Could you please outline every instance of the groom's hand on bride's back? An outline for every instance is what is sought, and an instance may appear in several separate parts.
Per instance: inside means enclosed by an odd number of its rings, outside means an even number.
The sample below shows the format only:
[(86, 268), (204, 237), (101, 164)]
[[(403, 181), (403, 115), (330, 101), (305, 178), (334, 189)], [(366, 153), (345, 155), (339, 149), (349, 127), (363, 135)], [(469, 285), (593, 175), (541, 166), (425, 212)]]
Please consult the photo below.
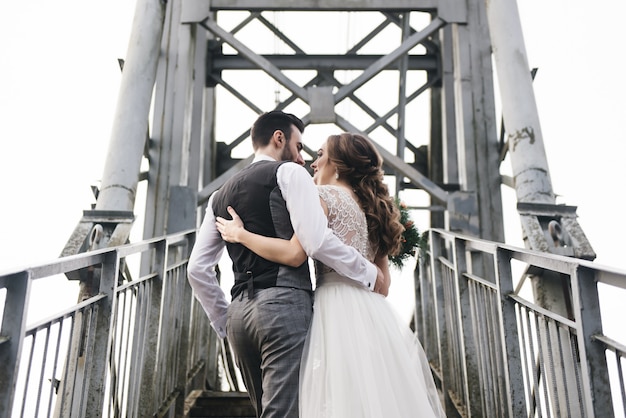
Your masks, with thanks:
[(375, 285), (373, 291), (380, 294), (384, 296), (388, 296), (389, 287), (389, 283), (385, 280), (385, 277), (380, 267), (376, 266), (377, 268), (377, 276)]

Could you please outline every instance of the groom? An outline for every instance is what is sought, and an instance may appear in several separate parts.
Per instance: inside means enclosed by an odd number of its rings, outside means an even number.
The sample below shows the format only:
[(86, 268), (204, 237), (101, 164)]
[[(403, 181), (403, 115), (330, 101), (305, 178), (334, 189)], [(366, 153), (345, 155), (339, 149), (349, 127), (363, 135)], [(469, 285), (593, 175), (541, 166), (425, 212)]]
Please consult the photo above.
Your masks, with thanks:
[[(343, 275), (360, 281), (372, 291), (381, 285), (382, 273), (353, 248), (342, 243), (327, 226), (327, 219), (321, 207), (317, 190), (308, 172), (302, 167), (304, 161), (301, 155), (303, 122), (294, 115), (280, 111), (271, 111), (260, 116), (250, 130), (255, 157), (252, 163), (231, 178), (211, 197), (188, 264), (188, 277), (190, 284), (219, 336), (223, 338), (227, 335), (258, 417), (272, 417), (279, 418), (298, 417), (298, 386), (301, 355), (312, 315), (312, 285), (307, 261), (295, 268), (271, 262), (260, 257), (241, 245), (223, 242), (215, 224), (215, 216), (230, 218), (226, 206), (234, 206), (249, 231), (268, 236), (289, 239), (295, 233), (308, 256), (317, 259)], [(233, 263), (234, 283), (229, 304), (217, 280), (215, 269), (225, 246)]]

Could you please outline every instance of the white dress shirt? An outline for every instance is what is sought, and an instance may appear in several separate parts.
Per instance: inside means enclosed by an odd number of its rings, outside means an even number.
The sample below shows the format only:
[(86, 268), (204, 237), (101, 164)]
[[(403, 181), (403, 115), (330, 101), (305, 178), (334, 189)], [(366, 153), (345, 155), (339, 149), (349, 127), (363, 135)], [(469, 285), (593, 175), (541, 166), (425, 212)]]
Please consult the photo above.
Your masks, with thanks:
[[(373, 291), (377, 276), (376, 266), (369, 262), (355, 249), (342, 243), (328, 227), (328, 221), (322, 209), (317, 189), (306, 169), (296, 163), (288, 162), (279, 167), (277, 171), (277, 181), (289, 212), (294, 232), (308, 256), (320, 261), (342, 275), (357, 281)], [(227, 310), (229, 303), (217, 280), (215, 268), (222, 256), (225, 245), (215, 225), (215, 218), (212, 208), (213, 194), (209, 199), (207, 209), (190, 256), (188, 267), (188, 279), (197, 298), (203, 307), (213, 327), (222, 339), (226, 334), (225, 327)], [(270, 157), (259, 153), (254, 159), (252, 163), (263, 160), (274, 160)]]

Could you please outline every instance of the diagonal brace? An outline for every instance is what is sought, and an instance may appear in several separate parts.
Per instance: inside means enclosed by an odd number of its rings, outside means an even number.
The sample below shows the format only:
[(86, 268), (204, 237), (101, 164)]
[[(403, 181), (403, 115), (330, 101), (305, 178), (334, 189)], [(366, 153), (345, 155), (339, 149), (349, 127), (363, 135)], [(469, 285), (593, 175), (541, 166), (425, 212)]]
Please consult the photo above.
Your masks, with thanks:
[(430, 24), (421, 31), (413, 34), (409, 37), (396, 49), (389, 54), (382, 57), (375, 62), (359, 76), (350, 83), (339, 89), (335, 95), (335, 103), (338, 103), (344, 99), (390, 65), (417, 45), (422, 42), (447, 23), (437, 16)]
[(230, 33), (222, 28), (213, 19), (207, 19), (202, 22), (202, 26), (227, 43), (241, 54), (245, 58), (265, 72), (271, 77), (288, 89), (292, 91), (296, 96), (308, 104), (308, 95), (306, 89), (299, 86), (281, 72), (279, 68), (275, 66), (268, 60), (252, 51)]

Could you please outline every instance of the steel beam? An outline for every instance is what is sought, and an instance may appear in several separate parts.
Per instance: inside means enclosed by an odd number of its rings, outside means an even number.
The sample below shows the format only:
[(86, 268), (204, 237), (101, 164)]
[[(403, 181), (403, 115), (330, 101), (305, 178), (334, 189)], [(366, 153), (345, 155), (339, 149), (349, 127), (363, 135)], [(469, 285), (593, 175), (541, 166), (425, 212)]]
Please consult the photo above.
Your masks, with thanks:
[[(381, 55), (365, 55), (355, 54), (333, 55), (294, 55), (258, 55), (277, 68), (284, 70), (364, 70), (385, 57)], [(245, 56), (231, 54), (225, 55), (213, 54), (208, 57), (208, 63), (210, 71), (237, 70), (255, 70), (259, 68)], [(434, 71), (438, 69), (438, 56), (431, 54), (426, 55), (406, 55), (407, 65), (407, 70), (414, 71)]]

